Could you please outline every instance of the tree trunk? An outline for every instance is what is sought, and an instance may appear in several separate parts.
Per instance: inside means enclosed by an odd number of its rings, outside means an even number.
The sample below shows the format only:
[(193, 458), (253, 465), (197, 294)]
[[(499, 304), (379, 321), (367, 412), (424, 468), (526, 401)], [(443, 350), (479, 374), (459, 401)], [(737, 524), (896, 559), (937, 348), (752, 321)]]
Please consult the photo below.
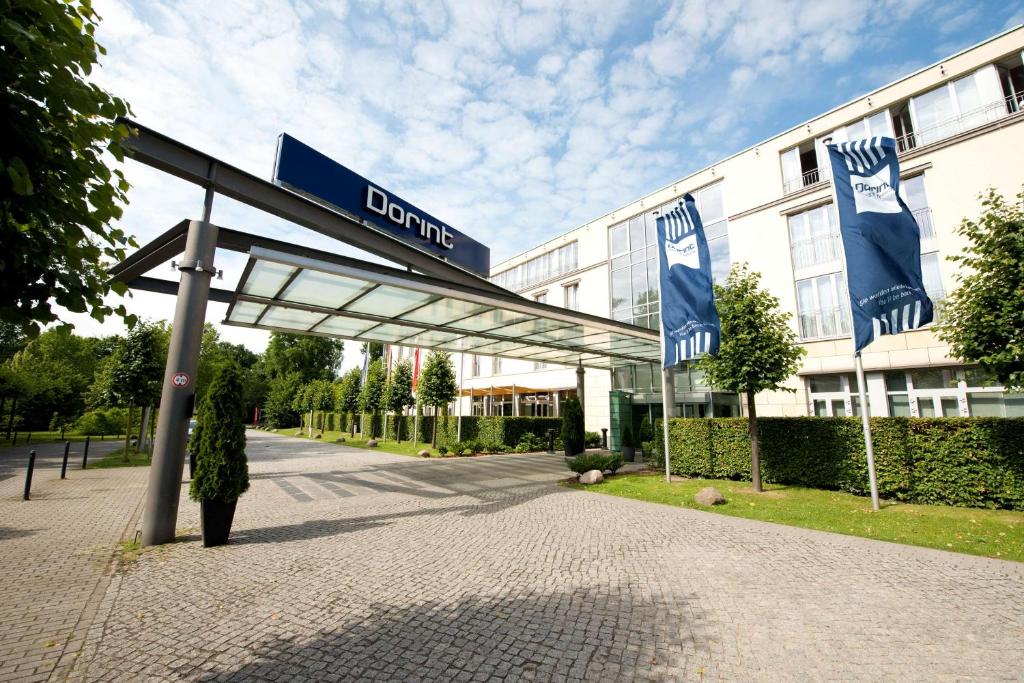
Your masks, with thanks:
[(432, 447), (436, 449), (437, 424), (439, 420), (439, 416), (437, 406), (434, 407), (433, 416), (432, 443)]
[(404, 422), (404, 418), (401, 412), (396, 411), (395, 415), (396, 435), (396, 442), (401, 444), (401, 430)]
[(749, 434), (751, 442), (752, 474), (752, 485), (755, 492), (762, 492), (762, 488), (760, 468), (757, 418), (753, 391), (748, 390), (747, 393)]
[(130, 458), (129, 453), (129, 445), (132, 428), (133, 402), (129, 401), (125, 429), (124, 461), (128, 462)]
[(350, 438), (354, 439), (355, 429), (355, 412), (349, 412), (350, 426)]
[(7, 439), (10, 440), (13, 427), (13, 423), (15, 416), (18, 401), (18, 397), (14, 396), (11, 407), (7, 428)]

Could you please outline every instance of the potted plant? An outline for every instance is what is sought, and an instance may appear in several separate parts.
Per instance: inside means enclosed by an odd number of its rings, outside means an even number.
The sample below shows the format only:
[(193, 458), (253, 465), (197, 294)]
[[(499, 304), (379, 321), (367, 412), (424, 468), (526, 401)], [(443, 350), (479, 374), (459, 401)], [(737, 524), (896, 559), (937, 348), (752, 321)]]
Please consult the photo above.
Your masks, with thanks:
[(565, 457), (573, 457), (580, 453), (584, 452), (585, 436), (583, 410), (577, 397), (568, 397), (562, 405), (562, 420), (561, 437), (564, 445)]
[(631, 426), (627, 424), (623, 428), (621, 436), (621, 442), (622, 458), (628, 462), (632, 462), (635, 458), (635, 443)]
[(208, 390), (197, 411), (195, 428), (189, 443), (190, 452), (195, 455), (196, 467), (189, 494), (192, 500), (200, 502), (202, 539), (205, 548), (225, 544), (229, 536), (238, 497), (248, 489), (249, 483), (247, 464), (243, 389), (239, 370), (234, 363), (226, 363), (216, 369)]

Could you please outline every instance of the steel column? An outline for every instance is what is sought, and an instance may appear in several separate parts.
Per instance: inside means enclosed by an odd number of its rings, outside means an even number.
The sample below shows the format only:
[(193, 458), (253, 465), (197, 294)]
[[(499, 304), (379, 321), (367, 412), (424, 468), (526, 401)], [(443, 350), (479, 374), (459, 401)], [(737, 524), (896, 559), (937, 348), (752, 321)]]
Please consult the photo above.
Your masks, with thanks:
[[(183, 261), (179, 267), (181, 277), (165, 372), (158, 418), (156, 440), (152, 461), (143, 520), (141, 542), (146, 546), (171, 542), (174, 538), (184, 463), (188, 424), (194, 405), (195, 381), (211, 278), (215, 272), (213, 266), (217, 240), (217, 227), (209, 223), (214, 193), (213, 185), (207, 187), (202, 222), (192, 222), (189, 227)], [(177, 373), (184, 373), (189, 379), (187, 386), (176, 386), (172, 380)]]

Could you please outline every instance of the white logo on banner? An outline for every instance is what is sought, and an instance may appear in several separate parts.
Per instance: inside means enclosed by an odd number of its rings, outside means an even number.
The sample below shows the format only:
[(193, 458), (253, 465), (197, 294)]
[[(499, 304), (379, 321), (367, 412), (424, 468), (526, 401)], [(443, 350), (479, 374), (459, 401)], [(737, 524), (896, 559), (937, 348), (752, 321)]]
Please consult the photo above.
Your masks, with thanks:
[(889, 184), (890, 174), (888, 165), (884, 166), (873, 176), (849, 176), (854, 195), (856, 212), (900, 213), (901, 209), (893, 187)]
[(699, 268), (699, 258), (697, 246), (697, 238), (695, 232), (676, 243), (665, 241), (665, 251), (669, 268), (676, 264), (680, 264), (689, 268), (695, 269)]

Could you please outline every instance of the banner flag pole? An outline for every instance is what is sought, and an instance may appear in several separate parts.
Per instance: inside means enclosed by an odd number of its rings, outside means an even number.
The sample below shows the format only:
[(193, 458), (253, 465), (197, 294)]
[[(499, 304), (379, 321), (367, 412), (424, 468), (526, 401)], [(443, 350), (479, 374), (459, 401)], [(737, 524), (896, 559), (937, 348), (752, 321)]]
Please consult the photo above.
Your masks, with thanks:
[(877, 512), (880, 508), (874, 459), (873, 446), (865, 386), (865, 382), (862, 358), (859, 350), (855, 355), (858, 390), (868, 469), (870, 491), (873, 511)]
[(861, 351), (882, 335), (892, 335), (920, 328), (933, 320), (933, 305), (925, 290), (921, 268), (920, 229), (912, 213), (899, 193), (900, 171), (895, 139), (885, 137), (875, 137), (832, 144), (830, 136), (823, 140), (831, 166), (833, 204), (838, 218), (844, 267), (850, 304), (850, 319), (873, 511), (880, 510)]

